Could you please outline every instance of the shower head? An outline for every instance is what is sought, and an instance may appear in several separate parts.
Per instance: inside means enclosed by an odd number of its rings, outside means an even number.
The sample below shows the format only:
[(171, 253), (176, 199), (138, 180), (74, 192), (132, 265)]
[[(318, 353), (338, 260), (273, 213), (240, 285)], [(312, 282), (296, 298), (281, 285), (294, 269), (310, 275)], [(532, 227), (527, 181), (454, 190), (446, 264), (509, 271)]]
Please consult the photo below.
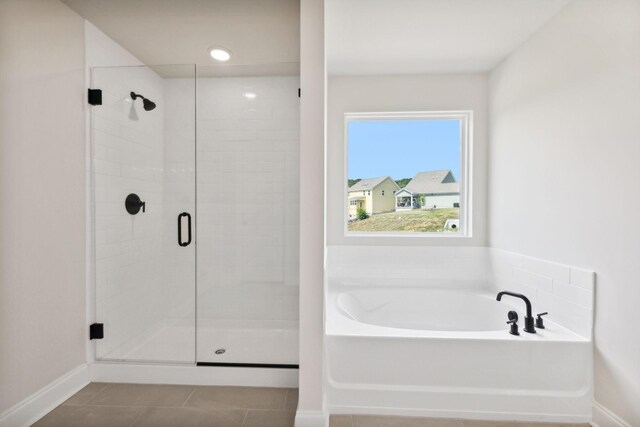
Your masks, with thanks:
[(143, 100), (143, 107), (145, 111), (150, 111), (156, 108), (156, 104), (150, 100), (139, 94), (134, 93), (136, 92), (131, 92), (130, 94), (132, 99), (135, 100), (138, 98), (142, 98)]
[(150, 111), (156, 108), (156, 104), (153, 102), (145, 98), (143, 101), (143, 106), (146, 111)]

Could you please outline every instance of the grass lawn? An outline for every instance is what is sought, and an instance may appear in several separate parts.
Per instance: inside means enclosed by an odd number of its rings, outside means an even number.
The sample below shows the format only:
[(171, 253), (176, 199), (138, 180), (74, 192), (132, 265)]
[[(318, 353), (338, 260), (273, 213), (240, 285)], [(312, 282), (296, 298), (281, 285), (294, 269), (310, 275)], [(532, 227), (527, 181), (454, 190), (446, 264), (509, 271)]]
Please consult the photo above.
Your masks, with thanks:
[[(446, 208), (429, 211), (425, 210), (416, 210), (384, 213), (373, 215), (367, 219), (350, 222), (348, 226), (349, 231), (364, 232), (378, 231), (387, 232), (440, 232), (444, 231), (444, 225), (447, 219), (459, 219), (459, 208)], [(446, 230), (446, 232), (456, 232), (452, 230)]]

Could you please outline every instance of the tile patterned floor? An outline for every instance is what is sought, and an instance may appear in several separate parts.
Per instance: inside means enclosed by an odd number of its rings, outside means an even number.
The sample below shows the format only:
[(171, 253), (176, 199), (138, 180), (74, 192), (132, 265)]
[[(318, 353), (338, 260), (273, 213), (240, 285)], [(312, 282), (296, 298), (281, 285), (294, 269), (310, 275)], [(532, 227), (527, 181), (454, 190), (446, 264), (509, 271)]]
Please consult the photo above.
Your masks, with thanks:
[(297, 389), (232, 387), (214, 387), (167, 385), (119, 384), (91, 383), (33, 425), (39, 427), (172, 427), (293, 427), (298, 396)]
[[(196, 386), (91, 383), (36, 423), (37, 427), (274, 427), (293, 427), (298, 397), (298, 389), (234, 387), (218, 387)], [(330, 427), (589, 427), (589, 424), (560, 424), (503, 422), (358, 415), (331, 415)]]

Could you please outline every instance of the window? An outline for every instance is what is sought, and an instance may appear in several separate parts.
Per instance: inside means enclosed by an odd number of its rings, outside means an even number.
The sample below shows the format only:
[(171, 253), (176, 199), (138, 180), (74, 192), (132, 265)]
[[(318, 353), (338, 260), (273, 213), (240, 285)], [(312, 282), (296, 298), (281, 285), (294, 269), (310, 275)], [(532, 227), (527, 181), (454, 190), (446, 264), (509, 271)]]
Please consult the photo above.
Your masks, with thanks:
[(345, 235), (386, 235), (467, 237), (471, 235), (470, 196), (469, 172), (471, 145), (472, 111), (452, 112), (374, 113), (345, 113), (346, 167), (346, 185), (345, 200), (361, 194), (373, 195), (365, 208), (372, 211), (355, 216), (345, 211)]

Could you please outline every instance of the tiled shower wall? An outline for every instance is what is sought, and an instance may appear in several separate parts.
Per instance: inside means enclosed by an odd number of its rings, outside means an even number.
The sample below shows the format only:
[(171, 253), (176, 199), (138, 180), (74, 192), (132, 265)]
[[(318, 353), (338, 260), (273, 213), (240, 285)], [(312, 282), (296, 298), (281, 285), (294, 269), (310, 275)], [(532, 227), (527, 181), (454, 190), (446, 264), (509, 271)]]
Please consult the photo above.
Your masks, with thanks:
[[(163, 94), (161, 77), (145, 67), (111, 67), (92, 70), (92, 87), (103, 89), (103, 105), (92, 107), (92, 119), (95, 252), (96, 320), (105, 324), (105, 338), (97, 343), (97, 358), (110, 357), (113, 351), (153, 326), (161, 319), (162, 288), (159, 284), (162, 278), (162, 261), (161, 257), (162, 237), (156, 233), (162, 222), (163, 208)], [(133, 216), (128, 214), (124, 207), (125, 197), (131, 193), (137, 193), (146, 204), (146, 212)], [(157, 108), (149, 113), (143, 109), (141, 99), (133, 103), (129, 94), (132, 89), (143, 94), (156, 102)]]

